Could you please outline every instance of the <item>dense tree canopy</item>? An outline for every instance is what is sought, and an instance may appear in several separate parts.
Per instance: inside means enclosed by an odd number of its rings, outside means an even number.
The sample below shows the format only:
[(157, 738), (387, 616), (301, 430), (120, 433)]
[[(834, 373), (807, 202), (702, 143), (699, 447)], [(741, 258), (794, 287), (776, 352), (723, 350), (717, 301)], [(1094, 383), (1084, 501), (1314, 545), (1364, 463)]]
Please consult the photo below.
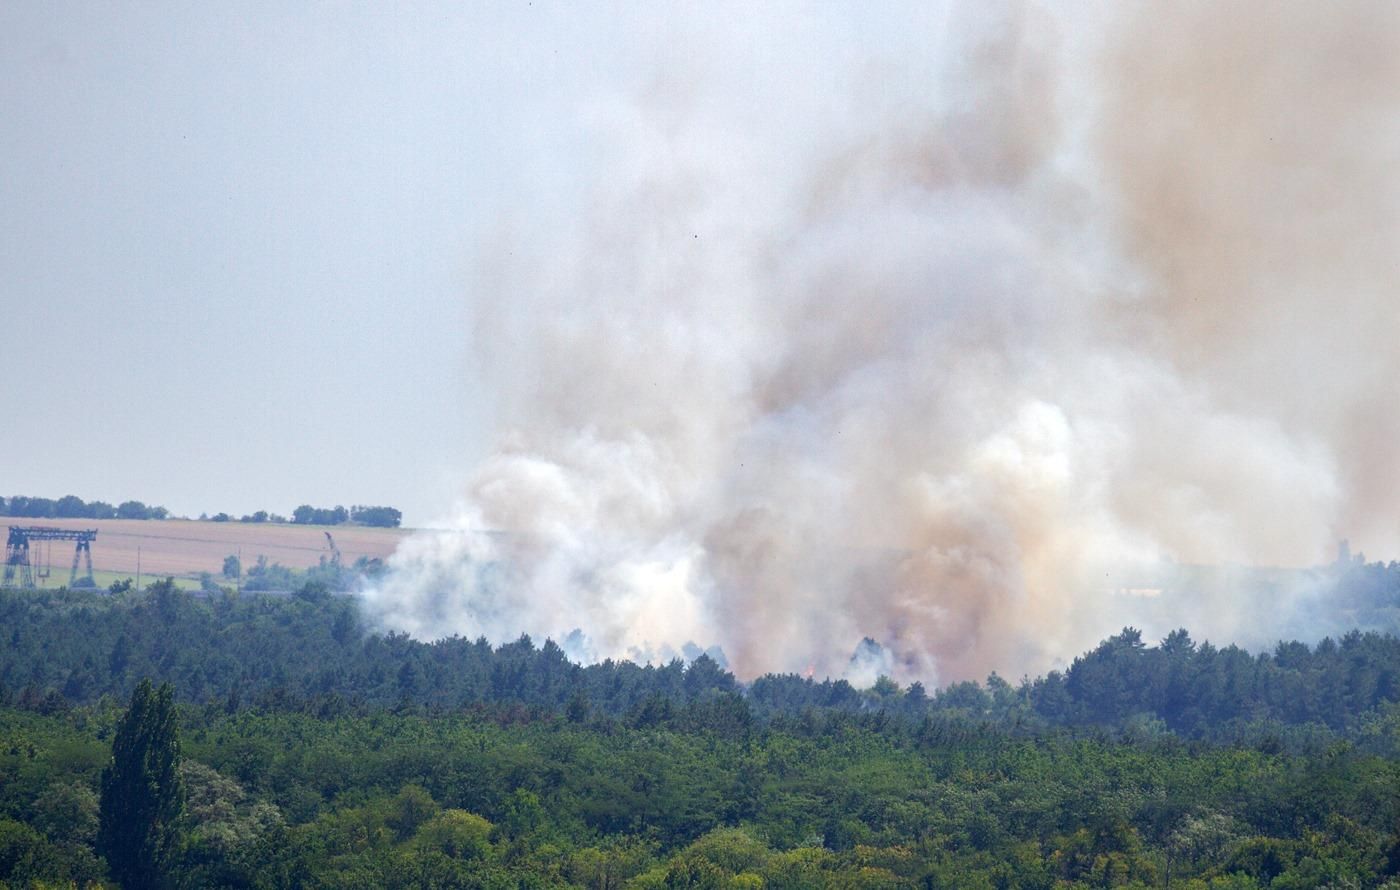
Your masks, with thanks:
[[(867, 690), (839, 681), (773, 674), (742, 685), (710, 654), (659, 665), (573, 663), (555, 642), (446, 639), (429, 644), (364, 628), (354, 601), (313, 583), (285, 596), (192, 595), (162, 583), (112, 596), (83, 592), (0, 592), (0, 883), (121, 881), (127, 867), (109, 831), (118, 751), (129, 751), (146, 714), (176, 702), (183, 758), (174, 769), (187, 802), (164, 847), (168, 869), (184, 886), (341, 887), (1099, 887), (1280, 888), (1334, 886), (1400, 887), (1400, 639), (1359, 631), (1313, 645), (1287, 641), (1259, 654), (1194, 640), (1182, 629), (1154, 644), (1128, 627), (1057, 672), (1013, 685), (996, 676), (932, 690), (883, 678)], [(156, 693), (144, 676), (176, 685)]]
[(35, 519), (70, 518), (108, 519), (115, 518), (138, 519), (162, 519), (168, 517), (168, 511), (162, 507), (149, 507), (138, 501), (127, 501), (117, 507), (99, 500), (88, 502), (74, 495), (66, 495), (56, 500), (47, 498), (16, 495), (8, 498), (0, 498), (0, 516)]
[(983, 683), (955, 683), (929, 694), (920, 683), (902, 687), (886, 679), (864, 691), (843, 680), (817, 680), (789, 675), (766, 675), (742, 688), (717, 660), (704, 654), (690, 662), (647, 665), (609, 661), (580, 667), (552, 640), (539, 644), (527, 637), (502, 645), (454, 637), (426, 644), (399, 634), (375, 635), (361, 625), (355, 599), (328, 593), (343, 569), (329, 566), (292, 595), (257, 597), (250, 589), (289, 590), (300, 581), (284, 568), (263, 561), (245, 570), (244, 593), (186, 594), (163, 582), (117, 595), (69, 591), (0, 591), (0, 621), (10, 645), (0, 648), (0, 694), (38, 699), (51, 690), (76, 703), (129, 694), (140, 676), (171, 682), (186, 701), (228, 700), (339, 701), (354, 707), (414, 705), (442, 709), (487, 702), (560, 710), (570, 706), (618, 716), (699, 699), (712, 692), (735, 693), (758, 718), (824, 708), (859, 713), (878, 711), (901, 721), (944, 713), (1016, 728), (1019, 733), (1064, 727), (1084, 731), (1136, 726), (1189, 739), (1226, 740), (1270, 726), (1354, 734), (1379, 706), (1400, 700), (1400, 638), (1359, 630), (1312, 646), (1290, 641), (1258, 654), (1196, 642), (1182, 629), (1151, 646), (1131, 627), (1076, 659), (1067, 669), (1013, 686), (994, 674)]
[(402, 514), (398, 509), (387, 506), (371, 506), (357, 505), (350, 508), (350, 520), (367, 526), (384, 527), (397, 527), (401, 524)]
[[(993, 726), (947, 716), (912, 722), (830, 710), (735, 725), (718, 711), (679, 705), (615, 720), (595, 713), (580, 723), (515, 706), (479, 706), (433, 714), (401, 709), (331, 714), (266, 703), (252, 710), (211, 704), (183, 708), (184, 762), (178, 770), (189, 797), (170, 871), (186, 886), (547, 887), (805, 887), (996, 886), (1032, 888), (1158, 887), (1239, 887), (1392, 886), (1400, 866), (1400, 759), (1333, 740), (1314, 751), (1284, 752), (1261, 746), (1185, 746), (1167, 736), (1078, 737), (1057, 733), (1020, 737)], [(100, 704), (52, 711), (0, 709), (0, 880), (83, 880), (114, 866), (95, 857), (80, 825), (118, 709)], [(1384, 716), (1393, 740), (1400, 716), (1393, 707)]]

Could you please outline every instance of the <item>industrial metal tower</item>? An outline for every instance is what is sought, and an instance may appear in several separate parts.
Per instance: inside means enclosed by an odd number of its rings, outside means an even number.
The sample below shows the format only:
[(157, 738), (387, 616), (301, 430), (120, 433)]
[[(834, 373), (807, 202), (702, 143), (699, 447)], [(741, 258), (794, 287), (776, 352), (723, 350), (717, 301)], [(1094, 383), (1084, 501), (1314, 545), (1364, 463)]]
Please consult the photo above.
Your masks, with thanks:
[[(97, 530), (71, 530), (39, 526), (10, 526), (7, 541), (3, 587), (14, 587), (17, 570), (20, 576), (20, 587), (31, 588), (35, 586), (34, 562), (31, 558), (31, 543), (59, 540), (70, 540), (76, 542), (69, 584), (70, 588), (77, 585), (79, 562), (85, 557), (86, 579), (89, 586), (95, 586), (91, 554), (91, 543), (97, 537)], [(42, 563), (40, 577), (47, 577), (47, 563)]]

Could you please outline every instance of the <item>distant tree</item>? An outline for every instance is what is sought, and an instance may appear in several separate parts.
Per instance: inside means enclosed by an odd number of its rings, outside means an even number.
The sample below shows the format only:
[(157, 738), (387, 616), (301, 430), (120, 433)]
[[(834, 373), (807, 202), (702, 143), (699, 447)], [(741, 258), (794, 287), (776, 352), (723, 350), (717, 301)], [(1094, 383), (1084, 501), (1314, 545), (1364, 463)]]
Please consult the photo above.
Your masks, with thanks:
[[(494, 826), (484, 818), (459, 809), (449, 809), (439, 813), (426, 821), (416, 832), (413, 841), (418, 848), (439, 851), (454, 859), (471, 860), (485, 859), (491, 852), (490, 838)], [(595, 886), (616, 886), (603, 883)]]
[(724, 691), (733, 691), (736, 687), (734, 677), (722, 669), (710, 655), (704, 653), (687, 667), (684, 676), (685, 692), (692, 697), (697, 696), (706, 690), (713, 689)]
[(319, 604), (327, 602), (330, 598), (330, 588), (322, 581), (318, 579), (309, 580), (296, 590), (293, 595), (298, 598), (305, 601)]
[(935, 697), (940, 707), (962, 709), (971, 715), (980, 716), (990, 709), (991, 699), (976, 681), (961, 681), (940, 689)]
[(871, 690), (872, 693), (876, 699), (881, 700), (889, 699), (890, 700), (898, 699), (902, 692), (898, 684), (894, 682), (892, 678), (882, 674), (877, 679)]
[(11, 516), (30, 518), (54, 518), (56, 510), (56, 502), (47, 498), (16, 496), (10, 500)]
[(297, 507), (293, 512), (293, 522), (300, 524), (334, 525), (348, 522), (351, 513), (344, 507), (339, 505), (333, 508), (318, 508), (305, 504)]
[(292, 569), (275, 562), (269, 562), (265, 556), (259, 555), (254, 566), (247, 571), (243, 589), (250, 591), (280, 591), (291, 590), (298, 586), (295, 573)]
[(148, 509), (147, 518), (157, 520), (163, 520), (169, 517), (169, 511), (162, 506), (156, 506)]
[(126, 633), (121, 633), (117, 638), (108, 656), (108, 663), (111, 676), (118, 677), (124, 673), (130, 662), (132, 646)]
[(231, 516), (225, 512), (221, 512), (216, 514), (212, 517), (212, 521), (217, 522), (228, 522), (231, 520)]
[(589, 717), (590, 705), (586, 693), (579, 689), (569, 698), (565, 711), (566, 719), (572, 723), (582, 723)]
[(123, 519), (146, 519), (150, 518), (149, 510), (143, 502), (132, 500), (128, 500), (118, 505), (117, 510), (117, 517)]
[(353, 565), (353, 571), (358, 574), (363, 575), (372, 579), (377, 578), (383, 575), (385, 570), (383, 560), (379, 558), (372, 558), (364, 556), (360, 556), (355, 561)]
[[(8, 499), (0, 498), (0, 515), (38, 519), (51, 518), (86, 518), (105, 519), (118, 517), (118, 509), (103, 501), (86, 502), (76, 495), (66, 495), (56, 500), (46, 498), (15, 495)], [(169, 513), (163, 508), (148, 508), (139, 501), (129, 501), (125, 506), (129, 505), (129, 514), (121, 518), (163, 518)]]
[(222, 568), (222, 573), (225, 578), (233, 579), (238, 577), (241, 573), (241, 564), (238, 556), (234, 555), (230, 555), (224, 558)]
[(376, 527), (399, 527), (402, 515), (398, 509), (386, 506), (356, 506), (351, 508), (350, 516), (351, 520), (364, 525)]
[(267, 511), (259, 510), (252, 514), (242, 516), (239, 521), (246, 523), (263, 523), (268, 521), (269, 515)]
[(81, 518), (89, 516), (88, 504), (82, 499), (73, 495), (66, 495), (55, 502), (55, 516), (59, 518)]
[(353, 608), (343, 607), (337, 613), (332, 628), (332, 637), (337, 642), (343, 644), (350, 640), (358, 627), (356, 613)]
[(1186, 629), (1178, 629), (1171, 632), (1161, 643), (1159, 647), (1164, 654), (1173, 657), (1188, 657), (1195, 651), (1195, 645)]
[(177, 822), (184, 804), (183, 785), (179, 774), (180, 744), (172, 688), (168, 683), (155, 690), (149, 680), (144, 678), (133, 693), (129, 708), (119, 722), (113, 740), (112, 759), (102, 773), (99, 812), (98, 850), (106, 859), (113, 878), (126, 888), (157, 888), (169, 885), (169, 869), (178, 846)]
[(394, 831), (398, 841), (408, 840), (422, 825), (438, 813), (439, 807), (428, 792), (419, 785), (411, 784), (403, 787), (400, 791), (388, 804), (386, 826)]
[(920, 710), (927, 706), (928, 696), (924, 685), (918, 681), (914, 681), (907, 689), (905, 695), (905, 701), (907, 706), (912, 710)]

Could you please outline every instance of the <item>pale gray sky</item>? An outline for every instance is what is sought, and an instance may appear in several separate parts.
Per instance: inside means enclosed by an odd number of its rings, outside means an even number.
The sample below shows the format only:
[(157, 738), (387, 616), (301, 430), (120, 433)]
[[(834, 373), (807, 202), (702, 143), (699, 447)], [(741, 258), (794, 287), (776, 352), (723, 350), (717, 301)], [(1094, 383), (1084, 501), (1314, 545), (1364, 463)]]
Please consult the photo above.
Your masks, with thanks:
[(410, 523), (426, 523), (447, 510), (483, 444), (483, 396), (471, 383), (466, 301), (476, 244), (505, 206), (527, 194), (566, 190), (579, 161), (567, 110), (590, 82), (611, 77), (610, 16), (531, 4), (2, 3), (0, 7), (0, 309), (0, 493), (147, 500), (179, 513), (288, 511), (298, 503), (386, 503), (402, 507)]
[(470, 309), (511, 295), (482, 294), (482, 244), (500, 250), (504, 232), (566, 226), (581, 201), (603, 189), (590, 173), (604, 167), (611, 96), (645, 94), (657, 71), (691, 55), (706, 55), (736, 101), (716, 126), (777, 126), (788, 100), (820, 101), (854, 56), (879, 51), (914, 65), (927, 63), (946, 11), (927, 3), (872, 11), (833, 5), (694, 6), (551, 3), (43, 3), (0, 0), (0, 412), (0, 493), (144, 500), (183, 514), (290, 510), (298, 504), (383, 503), (401, 507), (412, 525), (445, 516), (490, 442), (491, 393), (474, 381)]

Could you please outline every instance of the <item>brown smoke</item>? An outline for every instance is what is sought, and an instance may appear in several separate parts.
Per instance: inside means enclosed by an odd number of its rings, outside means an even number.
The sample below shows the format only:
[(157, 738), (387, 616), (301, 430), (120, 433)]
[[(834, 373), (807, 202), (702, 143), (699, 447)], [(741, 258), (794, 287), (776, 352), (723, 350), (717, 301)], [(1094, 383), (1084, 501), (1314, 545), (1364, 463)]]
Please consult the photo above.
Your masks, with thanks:
[[(1335, 461), (1342, 502), (1335, 518), (1340, 530), (1395, 550), (1400, 473), (1393, 446), (1400, 428), (1396, 413), (1380, 408), (1396, 394), (1400, 302), (1396, 298), (1396, 251), (1400, 246), (1400, 52), (1400, 7), (1384, 3), (1315, 4), (1296, 2), (1267, 5), (1181, 4), (1166, 16), (1145, 12), (1129, 19), (1108, 53), (1102, 155), (1114, 183), (1120, 243), (1147, 279), (1140, 299), (1124, 306), (1129, 328), (1150, 324), (1177, 370), (1224, 408), (1269, 417), (1284, 428), (1318, 437)], [(1254, 559), (1286, 561), (1318, 555), (1263, 551)]]
[[(969, 9), (929, 28), (937, 65), (909, 50), (861, 55), (806, 31), (784, 45), (761, 20), (736, 47), (674, 35), (659, 75), (634, 95), (605, 96), (591, 112), (606, 158), (574, 227), (544, 236), (502, 234), (485, 266), (477, 303), (476, 345), (501, 414), (498, 444), (467, 494), (458, 532), (409, 542), (390, 580), (366, 599), (385, 624), (420, 634), (587, 634), (589, 656), (662, 656), (689, 641), (721, 644), (740, 676), (808, 667), (836, 675), (863, 636), (887, 646), (897, 677), (941, 680), (1041, 670), (1142, 615), (1135, 601), (1114, 594), (1161, 559), (1302, 564), (1321, 559), (1338, 533), (1394, 550), (1400, 472), (1389, 448), (1400, 429), (1389, 404), (1395, 393), (1400, 120), (1400, 11), (1383, 4), (1200, 4), (1053, 15), (1030, 5)], [(1291, 626), (1284, 615), (1253, 616), (1156, 603), (1150, 621), (1224, 636)]]

